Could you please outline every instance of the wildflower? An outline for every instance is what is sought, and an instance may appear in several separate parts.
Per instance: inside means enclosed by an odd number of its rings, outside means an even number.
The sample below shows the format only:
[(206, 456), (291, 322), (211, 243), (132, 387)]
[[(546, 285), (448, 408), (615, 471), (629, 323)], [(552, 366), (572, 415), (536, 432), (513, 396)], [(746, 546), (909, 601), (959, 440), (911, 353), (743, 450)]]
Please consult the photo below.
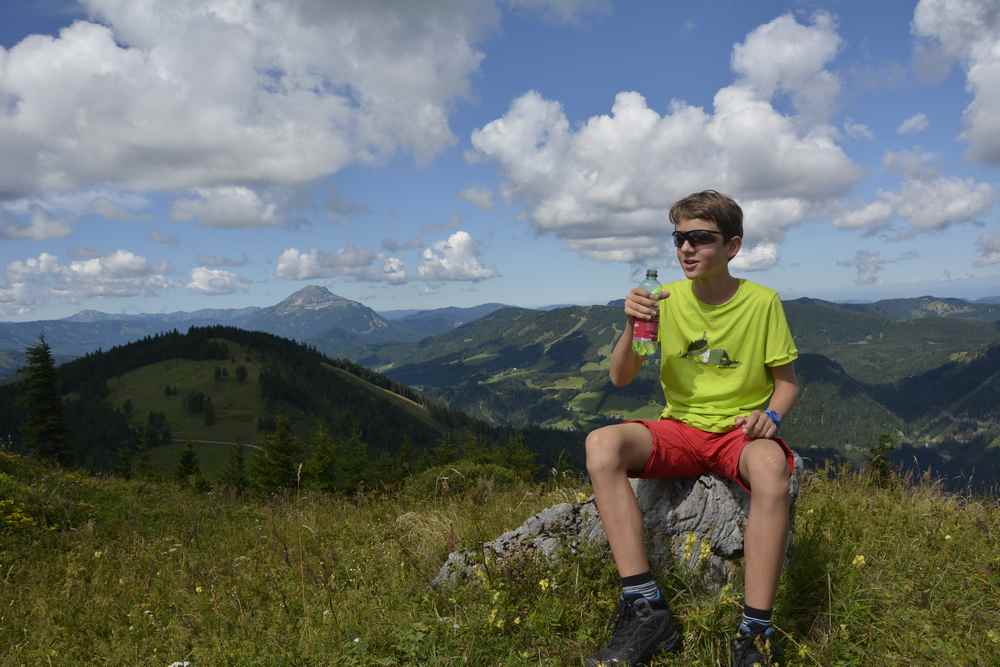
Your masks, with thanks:
[(195, 592), (199, 594), (203, 592), (203, 590), (202, 586), (198, 585), (195, 588)]
[(809, 654), (808, 648), (804, 645), (800, 645), (798, 649), (798, 655), (800, 658), (804, 658), (808, 656)]
[(814, 514), (814, 510), (813, 508), (809, 508), (806, 513), (807, 515), (811, 515)]
[(103, 552), (99, 550), (96, 550), (93, 555), (95, 559), (99, 559), (103, 556)]
[(711, 554), (711, 545), (710, 541), (706, 538), (701, 541), (698, 558), (699, 562), (708, 559)]
[(952, 540), (952, 536), (950, 534), (946, 534), (944, 537), (945, 540), (948, 541)]
[(538, 583), (540, 589), (544, 592), (548, 591), (550, 587), (550, 581), (546, 578), (542, 578)]
[(521, 621), (520, 617), (516, 617), (512, 620), (515, 625), (519, 625)]
[(683, 559), (686, 561), (690, 561), (693, 555), (694, 546), (697, 541), (697, 535), (693, 532), (689, 532), (686, 536), (683, 551)]
[(576, 497), (576, 501), (579, 503), (583, 503), (587, 500), (588, 496), (585, 494), (581, 492), (577, 492)]
[(865, 555), (856, 555), (852, 561), (852, 566), (859, 568), (865, 567)]
[(488, 621), (491, 626), (496, 620), (497, 613), (497, 609), (496, 608), (492, 608), (489, 615)]

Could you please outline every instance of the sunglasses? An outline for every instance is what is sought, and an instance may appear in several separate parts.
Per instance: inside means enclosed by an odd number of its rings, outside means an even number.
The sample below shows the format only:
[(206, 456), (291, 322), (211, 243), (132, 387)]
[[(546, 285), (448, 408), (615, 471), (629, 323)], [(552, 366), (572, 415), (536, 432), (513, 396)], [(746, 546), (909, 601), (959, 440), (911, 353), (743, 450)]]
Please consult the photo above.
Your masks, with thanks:
[(716, 236), (723, 236), (721, 232), (712, 230), (698, 229), (685, 232), (677, 231), (672, 232), (672, 235), (675, 247), (680, 248), (687, 242), (693, 247), (715, 243)]

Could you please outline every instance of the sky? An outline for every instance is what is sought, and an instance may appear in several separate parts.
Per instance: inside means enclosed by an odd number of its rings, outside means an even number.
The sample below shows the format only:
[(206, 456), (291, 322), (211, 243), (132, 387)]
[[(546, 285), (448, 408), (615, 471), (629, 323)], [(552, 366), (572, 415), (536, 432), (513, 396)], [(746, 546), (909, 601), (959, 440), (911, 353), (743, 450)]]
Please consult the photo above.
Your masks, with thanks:
[(0, 4), (0, 320), (58, 319), (84, 309), (134, 313), (270, 305), (312, 283), (379, 310), (503, 303), (531, 307), (559, 303), (593, 304), (622, 298), (649, 267), (665, 282), (683, 277), (670, 244), (669, 205), (691, 192), (714, 188), (733, 196), (744, 209), (745, 239), (731, 272), (776, 289), (784, 297), (866, 300), (926, 295), (974, 298), (1000, 295), (1000, 9), (998, 0), (921, 0), (917, 2), (614, 2), (602, 0), (446, 0), (415, 3), (311, 0), (43, 0)]

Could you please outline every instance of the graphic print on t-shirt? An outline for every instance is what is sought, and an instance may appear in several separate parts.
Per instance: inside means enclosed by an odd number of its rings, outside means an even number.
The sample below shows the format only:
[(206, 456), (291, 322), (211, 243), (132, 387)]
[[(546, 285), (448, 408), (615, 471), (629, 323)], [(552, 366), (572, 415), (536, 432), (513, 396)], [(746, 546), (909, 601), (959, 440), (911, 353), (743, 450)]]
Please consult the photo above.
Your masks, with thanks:
[(699, 339), (688, 344), (687, 351), (679, 356), (707, 365), (716, 366), (722, 368), (732, 368), (738, 366), (741, 362), (730, 358), (728, 353), (724, 348), (712, 349), (707, 338), (707, 332)]

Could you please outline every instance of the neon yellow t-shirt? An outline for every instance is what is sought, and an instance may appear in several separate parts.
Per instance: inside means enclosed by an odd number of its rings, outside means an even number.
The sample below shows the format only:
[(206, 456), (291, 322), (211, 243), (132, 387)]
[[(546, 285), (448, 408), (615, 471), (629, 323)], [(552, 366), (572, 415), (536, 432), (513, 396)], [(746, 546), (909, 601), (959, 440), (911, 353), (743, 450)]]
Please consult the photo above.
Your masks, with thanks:
[(768, 368), (792, 363), (798, 355), (779, 297), (775, 291), (742, 278), (734, 297), (722, 304), (711, 305), (701, 302), (693, 293), (693, 282), (687, 278), (663, 286), (671, 293), (659, 303), (660, 377), (666, 403), (660, 417), (678, 420), (705, 431), (724, 432), (733, 428), (735, 418), (766, 407), (775, 386)]

